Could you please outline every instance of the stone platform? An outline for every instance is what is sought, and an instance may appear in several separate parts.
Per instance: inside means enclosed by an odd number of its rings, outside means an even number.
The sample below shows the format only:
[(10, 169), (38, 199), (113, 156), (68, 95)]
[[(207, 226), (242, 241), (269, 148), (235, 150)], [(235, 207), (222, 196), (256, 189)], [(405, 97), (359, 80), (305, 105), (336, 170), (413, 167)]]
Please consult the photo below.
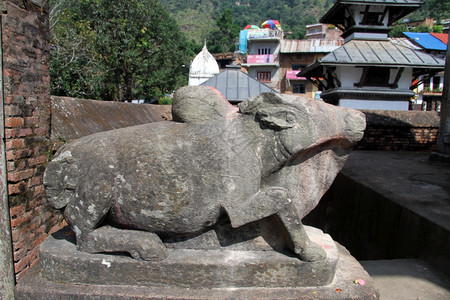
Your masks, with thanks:
[[(269, 299), (378, 299), (378, 294), (370, 277), (361, 266), (342, 246), (336, 245), (329, 236), (310, 226), (307, 230), (312, 240), (322, 246), (326, 251), (328, 257), (326, 261), (311, 263), (303, 262), (292, 256), (274, 251), (171, 249), (168, 258), (160, 262), (151, 262), (139, 261), (123, 255), (89, 254), (77, 251), (72, 241), (60, 235), (54, 235), (42, 244), (40, 254), (40, 263), (33, 267), (16, 287), (16, 299), (230, 299), (247, 299), (252, 298)], [(365, 285), (353, 282), (363, 278)]]

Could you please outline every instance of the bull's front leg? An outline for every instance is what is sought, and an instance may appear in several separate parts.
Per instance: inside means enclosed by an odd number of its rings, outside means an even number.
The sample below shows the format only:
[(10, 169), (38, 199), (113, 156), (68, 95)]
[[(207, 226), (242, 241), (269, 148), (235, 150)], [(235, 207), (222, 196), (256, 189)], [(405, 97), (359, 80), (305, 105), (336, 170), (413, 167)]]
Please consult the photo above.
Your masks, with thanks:
[(308, 236), (303, 225), (292, 200), (288, 197), (289, 193), (286, 189), (279, 187), (269, 187), (260, 191), (245, 201), (229, 205), (223, 205), (229, 216), (231, 224), (235, 228), (253, 222), (272, 215), (277, 215), (281, 220), (288, 232), (292, 240), (294, 247), (294, 251), (303, 261), (316, 261), (326, 259), (326, 253), (322, 248), (311, 241)]

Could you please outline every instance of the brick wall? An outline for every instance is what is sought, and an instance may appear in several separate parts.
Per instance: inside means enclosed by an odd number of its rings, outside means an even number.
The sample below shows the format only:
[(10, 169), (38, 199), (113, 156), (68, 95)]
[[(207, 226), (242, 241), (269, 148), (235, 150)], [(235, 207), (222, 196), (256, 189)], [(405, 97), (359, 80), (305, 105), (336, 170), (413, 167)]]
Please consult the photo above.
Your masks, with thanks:
[(49, 46), (48, 13), (47, 1), (21, 1), (7, 0), (2, 16), (3, 71), (4, 89), (4, 104), (5, 146), (7, 165), (8, 190), (13, 243), (15, 272), (18, 279), (33, 264), (37, 261), (39, 244), (44, 240), (49, 233), (58, 229), (61, 225), (61, 215), (56, 211), (52, 210), (45, 204), (42, 179), (50, 147), (49, 139), (50, 129), (49, 60)]
[(363, 138), (354, 149), (361, 150), (394, 151), (433, 151), (436, 144), (440, 118), (438, 112), (424, 111), (379, 111), (363, 110), (366, 115), (367, 125)]

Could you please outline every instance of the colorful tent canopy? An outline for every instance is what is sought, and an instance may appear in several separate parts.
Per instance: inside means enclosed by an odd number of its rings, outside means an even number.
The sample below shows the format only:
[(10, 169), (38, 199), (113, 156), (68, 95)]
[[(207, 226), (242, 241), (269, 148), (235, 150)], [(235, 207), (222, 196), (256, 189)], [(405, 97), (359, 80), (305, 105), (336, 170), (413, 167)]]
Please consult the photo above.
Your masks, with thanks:
[(280, 27), (280, 23), (276, 20), (266, 20), (266, 21), (262, 23), (262, 27), (265, 28), (270, 28), (272, 29)]
[(249, 24), (250, 25), (248, 25), (245, 27), (243, 28), (247, 30), (250, 29), (260, 29), (258, 26)]

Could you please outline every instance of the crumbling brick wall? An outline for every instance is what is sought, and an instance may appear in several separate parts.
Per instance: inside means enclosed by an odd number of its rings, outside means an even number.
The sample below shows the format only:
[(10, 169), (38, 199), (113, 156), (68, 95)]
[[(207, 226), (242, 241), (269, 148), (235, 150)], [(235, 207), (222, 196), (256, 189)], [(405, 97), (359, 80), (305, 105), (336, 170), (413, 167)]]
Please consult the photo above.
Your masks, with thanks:
[(34, 263), (37, 261), (39, 244), (45, 239), (48, 234), (61, 226), (61, 215), (56, 211), (50, 209), (45, 203), (43, 191), (43, 176), (50, 148), (50, 103), (49, 80), (49, 40), (48, 17), (48, 1), (20, 1), (8, 0), (3, 2), (2, 21), (4, 103), (5, 149), (6, 155), (8, 190), (13, 243), (15, 273), (17, 278)]
[(431, 151), (435, 149), (440, 119), (438, 112), (424, 111), (386, 111), (364, 110), (367, 121), (367, 125), (363, 138), (354, 149), (361, 150), (392, 151)]

